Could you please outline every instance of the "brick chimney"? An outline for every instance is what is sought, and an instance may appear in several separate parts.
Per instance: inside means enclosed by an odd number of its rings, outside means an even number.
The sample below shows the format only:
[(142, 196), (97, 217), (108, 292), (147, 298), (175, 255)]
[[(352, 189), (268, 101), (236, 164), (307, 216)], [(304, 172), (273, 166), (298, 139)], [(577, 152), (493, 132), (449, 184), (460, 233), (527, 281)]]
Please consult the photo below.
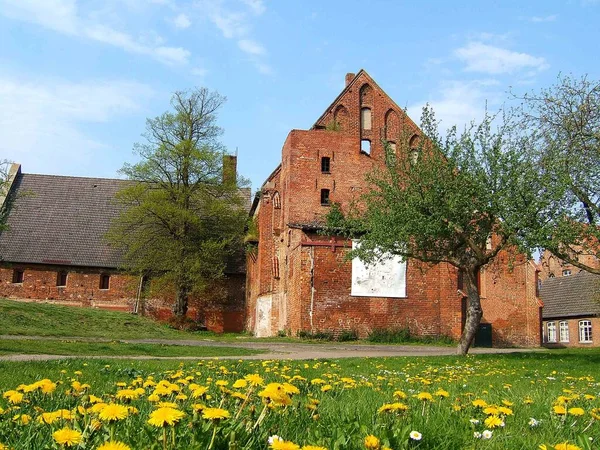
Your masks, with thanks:
[(356, 74), (354, 73), (347, 73), (345, 77), (345, 86), (348, 86), (353, 79), (355, 78)]
[(223, 155), (222, 174), (222, 178), (223, 184), (228, 184), (230, 183), (235, 184), (237, 179), (237, 155)]

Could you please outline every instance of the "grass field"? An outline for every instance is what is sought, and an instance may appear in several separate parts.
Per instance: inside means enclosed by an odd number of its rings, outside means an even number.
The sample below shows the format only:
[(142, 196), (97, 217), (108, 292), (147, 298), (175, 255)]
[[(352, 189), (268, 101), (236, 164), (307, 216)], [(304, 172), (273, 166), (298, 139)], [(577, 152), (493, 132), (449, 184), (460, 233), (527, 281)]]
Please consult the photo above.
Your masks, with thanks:
[(105, 342), (91, 342), (67, 340), (10, 340), (0, 339), (0, 355), (13, 354), (38, 354), (92, 356), (136, 356), (140, 355), (162, 357), (193, 357), (238, 356), (258, 354), (263, 351), (239, 348), (202, 346), (186, 346), (136, 343), (132, 344), (117, 341)]
[(160, 449), (306, 449), (324, 448), (331, 449), (540, 449), (593, 449), (600, 443), (600, 349), (543, 353), (424, 358), (364, 359), (309, 361), (244, 361), (230, 360), (178, 363), (170, 361), (124, 361), (76, 360), (28, 363), (0, 363), (0, 442), (13, 449), (79, 448), (96, 449), (111, 439), (128, 447), (107, 446), (103, 448)]

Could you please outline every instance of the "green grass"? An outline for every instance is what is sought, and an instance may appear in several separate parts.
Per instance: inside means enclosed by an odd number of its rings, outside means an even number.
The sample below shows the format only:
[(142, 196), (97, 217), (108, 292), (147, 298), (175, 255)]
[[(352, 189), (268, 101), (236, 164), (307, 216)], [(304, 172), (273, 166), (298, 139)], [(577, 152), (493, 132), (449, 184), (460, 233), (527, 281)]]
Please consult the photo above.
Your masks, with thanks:
[(192, 357), (239, 356), (259, 354), (264, 351), (239, 348), (225, 347), (167, 345), (157, 344), (124, 343), (119, 341), (101, 342), (91, 342), (71, 340), (26, 340), (0, 339), (0, 355), (13, 354), (38, 354), (61, 355), (90, 356), (131, 356), (140, 355), (162, 357)]
[[(249, 361), (227, 360), (198, 362), (105, 360), (73, 360), (21, 363), (0, 362), (0, 392), (44, 378), (59, 382), (55, 393), (46, 396), (35, 393), (27, 394), (20, 408), (0, 415), (0, 442), (18, 449), (39, 450), (52, 447), (52, 432), (68, 423), (38, 424), (39, 408), (47, 411), (88, 405), (88, 394), (100, 395), (107, 402), (114, 401), (118, 383), (138, 388), (146, 380), (176, 382), (186, 397), (175, 398), (175, 394), (164, 396), (161, 400), (175, 402), (186, 415), (176, 427), (167, 427), (167, 448), (207, 449), (215, 429), (214, 449), (267, 449), (267, 438), (275, 434), (300, 445), (319, 445), (332, 450), (364, 450), (364, 437), (371, 433), (393, 449), (478, 450), (537, 449), (541, 443), (553, 445), (567, 441), (587, 450), (595, 448), (600, 440), (600, 422), (589, 415), (593, 408), (600, 408), (600, 348), (497, 355), (479, 355), (462, 358), (454, 356), (419, 358), (377, 358), (310, 361)], [(154, 388), (147, 385), (142, 397), (129, 403), (140, 412), (85, 436), (85, 448), (94, 449), (110, 435), (136, 449), (162, 449), (162, 431), (146, 423), (155, 406), (147, 400)], [(232, 387), (236, 379), (257, 372), (268, 382), (292, 382), (299, 390), (288, 407), (265, 409), (256, 389)], [(471, 403), (476, 399), (483, 399), (489, 404), (502, 405), (504, 401), (511, 403), (512, 414), (503, 417), (504, 427), (493, 428), (493, 437), (488, 440), (476, 439), (472, 434), (490, 428), (482, 423), (488, 415)], [(227, 408), (232, 416), (228, 419), (213, 424), (194, 412), (192, 404)], [(569, 396), (568, 408), (582, 407), (584, 416), (559, 416), (551, 411), (559, 396)], [(401, 415), (377, 412), (384, 403), (404, 402), (409, 410)], [(188, 382), (207, 387), (210, 397), (193, 398)], [(72, 392), (71, 383), (74, 379), (90, 385), (89, 391), (79, 394)], [(69, 426), (83, 430), (94, 415), (82, 416)], [(29, 425), (19, 425), (12, 418), (23, 413), (33, 416)], [(422, 391), (434, 394), (433, 402), (423, 402), (414, 396)], [(310, 383), (313, 378), (321, 378), (333, 388), (323, 393), (321, 385)], [(230, 395), (233, 389), (250, 395), (247, 403)], [(422, 433), (422, 441), (410, 441), (409, 434), (413, 429)], [(319, 401), (315, 411), (306, 408), (311, 398)], [(448, 399), (435, 396), (439, 388), (448, 391)], [(9, 409), (8, 400), (0, 397), (0, 408)], [(399, 389), (408, 395), (404, 400), (393, 395)], [(226, 389), (219, 388), (217, 380), (229, 382)], [(532, 417), (540, 423), (534, 427), (528, 425)], [(471, 424), (470, 419), (480, 420), (479, 424)]]

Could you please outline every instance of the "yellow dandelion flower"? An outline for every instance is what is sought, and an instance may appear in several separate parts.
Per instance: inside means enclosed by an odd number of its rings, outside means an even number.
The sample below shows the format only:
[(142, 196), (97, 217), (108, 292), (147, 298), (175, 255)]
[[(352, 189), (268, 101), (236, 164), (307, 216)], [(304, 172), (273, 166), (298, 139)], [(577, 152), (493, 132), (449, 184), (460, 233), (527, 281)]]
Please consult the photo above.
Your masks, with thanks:
[(385, 404), (379, 408), (378, 412), (380, 413), (385, 412), (403, 412), (408, 410), (408, 406), (402, 403), (396, 402), (397, 403), (393, 403)]
[(570, 444), (567, 442), (563, 443), (562, 443), (554, 445), (554, 449), (557, 450), (582, 450), (582, 448), (573, 444)]
[(24, 398), (24, 394), (21, 394), (23, 393), (13, 391), (13, 393), (7, 398), (9, 403), (16, 405), (22, 403), (22, 402)]
[(100, 412), (98, 417), (103, 421), (111, 422), (120, 420), (124, 419), (128, 416), (129, 412), (127, 407), (122, 405), (116, 404), (111, 403), (106, 405)]
[(485, 407), (483, 410), (484, 413), (490, 415), (498, 415), (499, 413), (499, 409), (495, 406), (487, 406), (489, 407)]
[(274, 450), (299, 450), (300, 446), (290, 441), (286, 441), (277, 439), (270, 444), (270, 448)]
[(486, 401), (482, 399), (477, 399), (472, 402), (473, 407), (474, 406), (477, 407), (484, 408), (488, 405)]
[(568, 408), (568, 414), (570, 415), (577, 416), (581, 416), (585, 414), (585, 411), (581, 408), (578, 407)]
[(124, 389), (120, 390), (116, 393), (115, 398), (119, 400), (135, 400), (139, 398), (140, 394), (137, 390), (127, 389)]
[(426, 392), (420, 392), (420, 393), (416, 395), (416, 398), (423, 401), (432, 401), (433, 399), (432, 395), (430, 393)]
[(325, 447), (317, 446), (310, 445), (306, 445), (302, 447), (301, 450), (329, 450)]
[(326, 392), (331, 390), (332, 388), (333, 387), (329, 384), (327, 384), (323, 386), (322, 385), (321, 390), (322, 392)]
[(178, 407), (177, 403), (171, 402), (166, 402), (162, 401), (157, 404), (157, 408), (171, 408), (178, 409)]
[(500, 413), (508, 416), (513, 415), (513, 410), (510, 408), (502, 406), (498, 407), (498, 409)]
[(66, 446), (70, 447), (79, 444), (82, 440), (82, 435), (79, 431), (68, 428), (63, 428), (56, 431), (52, 434), (54, 440), (60, 445)]
[(509, 406), (513, 406), (513, 402), (509, 401), (505, 399), (501, 401), (503, 402), (502, 403), (506, 406), (511, 407)]
[(439, 397), (445, 398), (449, 397), (449, 392), (445, 391), (447, 390), (439, 389), (433, 394)]
[(484, 424), (489, 428), (493, 428), (502, 427), (505, 425), (503, 420), (499, 417), (494, 415), (488, 417), (484, 420)]
[(242, 388), (246, 388), (248, 383), (246, 380), (242, 379), (237, 379), (239, 380), (236, 380), (232, 386), (232, 387), (237, 389)]
[(260, 375), (256, 374), (249, 374), (244, 377), (245, 380), (253, 386), (263, 385), (264, 384), (264, 380), (263, 379)]
[(320, 378), (316, 378), (311, 380), (311, 384), (314, 385), (326, 384), (327, 382), (324, 380)]
[(565, 407), (561, 405), (555, 405), (553, 408), (553, 412), (558, 415), (566, 415), (567, 411)]
[(406, 399), (407, 397), (407, 396), (403, 391), (399, 390), (398, 390), (393, 393), (394, 398), (395, 397), (396, 397), (400, 399)]
[(524, 404), (528, 405), (533, 403), (533, 401), (530, 397), (526, 397), (523, 401)]
[(594, 419), (599, 420), (600, 420), (600, 408), (595, 408), (590, 411), (590, 414)]
[(230, 417), (230, 413), (227, 410), (219, 408), (204, 408), (202, 411), (202, 416), (204, 419), (213, 420), (218, 420), (225, 419)]
[(99, 446), (96, 450), (130, 450), (130, 447), (122, 442), (116, 441), (111, 441), (103, 444)]
[(185, 416), (183, 412), (173, 408), (164, 407), (153, 411), (150, 415), (148, 422), (150, 424), (157, 427), (162, 427), (168, 425), (175, 425), (179, 420)]
[(373, 450), (378, 450), (380, 447), (380, 442), (378, 438), (373, 435), (369, 435), (365, 437), (364, 441), (364, 445), (366, 449)]

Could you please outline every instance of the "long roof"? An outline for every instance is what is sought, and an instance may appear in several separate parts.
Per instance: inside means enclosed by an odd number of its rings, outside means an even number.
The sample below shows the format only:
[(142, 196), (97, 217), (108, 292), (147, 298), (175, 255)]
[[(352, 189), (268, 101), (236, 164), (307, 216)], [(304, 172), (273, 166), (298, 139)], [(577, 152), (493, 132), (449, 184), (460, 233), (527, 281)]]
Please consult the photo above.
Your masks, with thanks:
[(540, 290), (540, 296), (544, 304), (542, 314), (544, 319), (553, 319), (581, 316), (589, 316), (600, 315), (600, 276), (581, 271), (575, 275), (551, 278), (548, 279), (543, 282)]
[[(122, 211), (121, 207), (115, 199), (115, 194), (132, 181), (115, 179), (29, 174), (17, 175), (12, 190), (14, 197), (6, 223), (7, 229), (0, 233), (0, 262), (107, 268), (115, 269), (121, 266), (122, 252), (110, 246), (105, 238), (112, 222)], [(227, 263), (226, 273), (243, 273), (245, 269), (244, 258), (239, 255), (233, 255)], [(249, 207), (250, 188), (239, 189)]]
[(127, 184), (127, 180), (31, 174), (20, 174), (15, 180), (13, 188), (16, 196), (7, 219), (7, 229), (0, 234), (0, 261), (15, 263), (28, 263), (110, 268), (120, 267), (121, 253), (108, 245), (104, 238), (110, 226), (111, 221), (119, 215), (121, 210), (115, 199), (115, 194)]

